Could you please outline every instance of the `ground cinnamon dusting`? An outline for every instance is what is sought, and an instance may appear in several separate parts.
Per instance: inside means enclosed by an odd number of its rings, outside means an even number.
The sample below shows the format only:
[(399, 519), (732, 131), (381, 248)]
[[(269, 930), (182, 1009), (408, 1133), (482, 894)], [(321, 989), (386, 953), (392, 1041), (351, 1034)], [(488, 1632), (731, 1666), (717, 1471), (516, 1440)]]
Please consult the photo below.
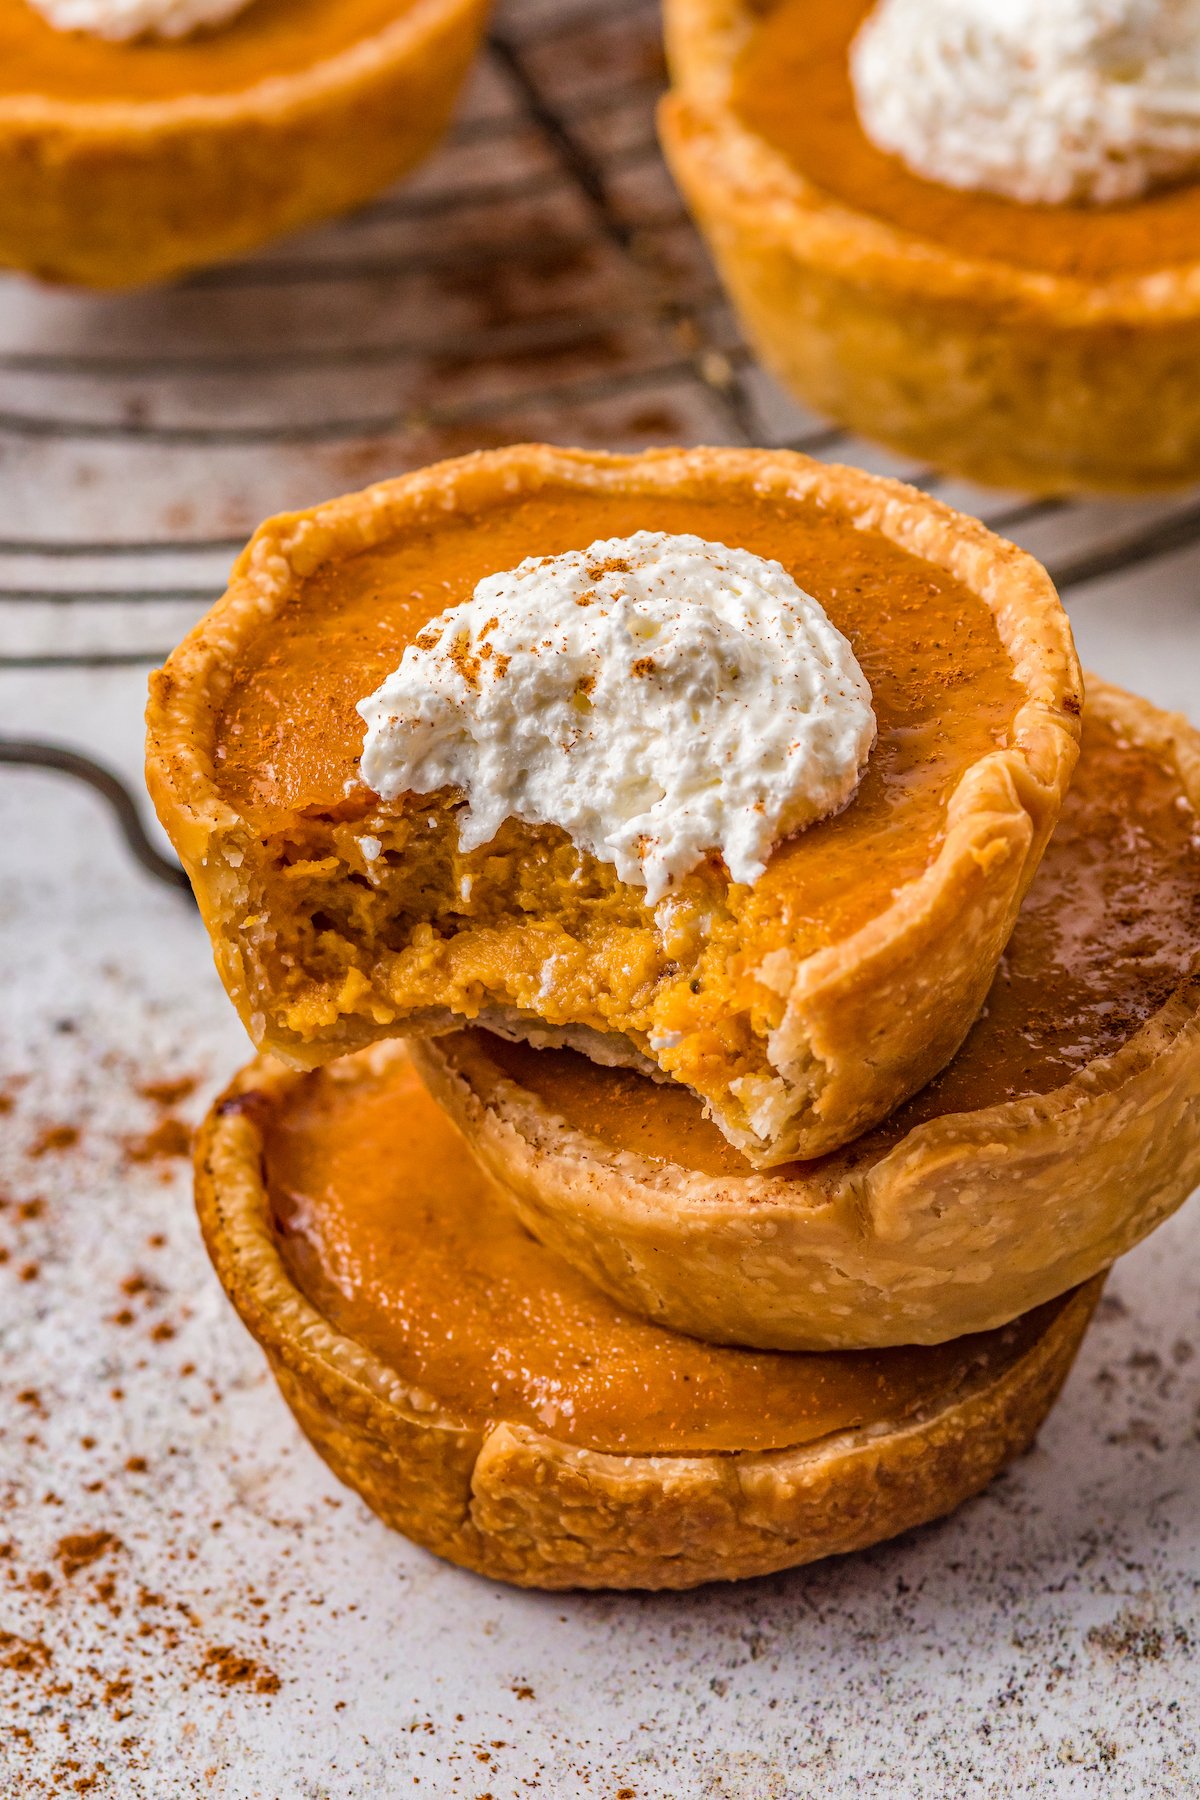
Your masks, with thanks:
[[(99, 1740), (88, 1717), (100, 1710), (117, 1724), (132, 1716), (160, 1674), (164, 1655), (190, 1650), (181, 1673), (267, 1698), (281, 1690), (280, 1678), (259, 1655), (226, 1643), (194, 1642), (204, 1623), (191, 1605), (129, 1580), (127, 1547), (112, 1529), (100, 1527), (61, 1535), (53, 1552), (62, 1574), (61, 1586), (47, 1569), (20, 1570), (13, 1542), (0, 1544), (0, 1568), (14, 1593), (22, 1591), (56, 1629), (45, 1634), (0, 1629), (0, 1669), (40, 1698), (24, 1700), (23, 1709), (53, 1720), (53, 1729), (64, 1741), (64, 1755), (55, 1765), (50, 1786), (29, 1790), (56, 1794), (87, 1790), (78, 1785), (83, 1764), (68, 1749), (98, 1748)], [(89, 1632), (84, 1609), (102, 1608), (109, 1622), (102, 1629), (107, 1653), (103, 1669), (88, 1658), (58, 1657), (50, 1639), (63, 1639), (57, 1649), (71, 1652)], [(107, 1771), (95, 1764), (92, 1772), (107, 1782)], [(10, 1738), (24, 1728), (10, 1728)]]
[(31, 1157), (38, 1158), (71, 1149), (79, 1143), (81, 1132), (77, 1126), (63, 1123), (46, 1127), (35, 1140), (28, 1153)]
[(169, 1157), (186, 1157), (190, 1154), (191, 1132), (183, 1120), (170, 1115), (143, 1135), (124, 1139), (125, 1154), (131, 1163), (141, 1163)]
[(24, 1638), (12, 1632), (0, 1630), (0, 1665), (19, 1674), (32, 1674), (48, 1667), (52, 1659), (50, 1650), (43, 1641)]
[(68, 1535), (61, 1538), (56, 1547), (56, 1556), (64, 1576), (69, 1579), (110, 1552), (122, 1549), (120, 1542), (111, 1531), (98, 1530), (87, 1533)]
[(197, 1091), (198, 1081), (192, 1074), (136, 1080), (133, 1085), (135, 1093), (155, 1107), (160, 1115), (146, 1132), (129, 1134), (121, 1140), (126, 1162), (134, 1166), (190, 1156), (192, 1131), (186, 1120), (174, 1110)]
[(206, 1652), (199, 1666), (200, 1673), (211, 1677), (225, 1687), (248, 1687), (257, 1693), (272, 1694), (278, 1692), (281, 1684), (277, 1675), (250, 1657), (236, 1651), (228, 1646), (214, 1646)]
[(148, 1081), (137, 1085), (136, 1090), (140, 1096), (159, 1106), (170, 1109), (194, 1094), (198, 1085), (195, 1076), (184, 1076), (179, 1078)]
[[(0, 1700), (7, 1722), (0, 1791), (45, 1796), (134, 1792), (123, 1784), (147, 1768), (148, 1745), (139, 1726), (154, 1710), (164, 1680), (181, 1692), (215, 1684), (261, 1707), (281, 1688), (264, 1634), (264, 1608), (251, 1606), (236, 1585), (221, 1584), (217, 1630), (208, 1631), (203, 1597), (213, 1592), (164, 1478), (160, 1502), (147, 1479), (152, 1459), (129, 1451), (116, 1412), (126, 1400), (126, 1382), (150, 1367), (148, 1347), (173, 1340), (191, 1314), (190, 1291), (173, 1280), (162, 1213), (142, 1213), (124, 1247), (129, 1260), (113, 1267), (106, 1242), (76, 1301), (93, 1312), (93, 1328), (109, 1332), (105, 1376), (93, 1388), (73, 1434), (54, 1421), (61, 1397), (54, 1367), (37, 1384), (10, 1378), (7, 1405), (16, 1460), (0, 1501), (8, 1510), (23, 1503), (59, 1527), (44, 1538), (25, 1513), (29, 1542), (0, 1543), (0, 1585), (6, 1601), (0, 1639)], [(10, 1281), (60, 1280), (63, 1257), (72, 1255), (71, 1206), (86, 1187), (69, 1159), (106, 1135), (130, 1172), (144, 1165), (143, 1194), (163, 1179), (175, 1182), (191, 1143), (185, 1105), (198, 1087), (196, 1076), (138, 1072), (117, 1052), (98, 1063), (136, 1098), (124, 1111), (130, 1134), (89, 1108), (88, 1089), (82, 1087), (75, 1123), (41, 1117), (7, 1132), (0, 1211), (7, 1241), (0, 1246), (0, 1265)], [(187, 1571), (178, 1597), (159, 1579), (143, 1578), (165, 1543), (169, 1563)], [(219, 1401), (216, 1383), (186, 1389), (189, 1413)], [(60, 1492), (38, 1490), (49, 1454), (55, 1454)], [(22, 1173), (36, 1169), (45, 1192), (22, 1188)], [(147, 1500), (156, 1521), (154, 1541), (143, 1542)], [(166, 1467), (177, 1446), (163, 1443), (152, 1460)], [(19, 1096), (0, 1110), (24, 1120)], [(96, 1504), (115, 1507), (108, 1517), (87, 1516)], [(34, 1766), (17, 1789), (14, 1769)], [(117, 1211), (110, 1226), (117, 1239), (123, 1215)]]
[(450, 659), (465, 684), (472, 689), (477, 689), (480, 667), (480, 658), (469, 651), (469, 638), (463, 633), (453, 641), (450, 647)]

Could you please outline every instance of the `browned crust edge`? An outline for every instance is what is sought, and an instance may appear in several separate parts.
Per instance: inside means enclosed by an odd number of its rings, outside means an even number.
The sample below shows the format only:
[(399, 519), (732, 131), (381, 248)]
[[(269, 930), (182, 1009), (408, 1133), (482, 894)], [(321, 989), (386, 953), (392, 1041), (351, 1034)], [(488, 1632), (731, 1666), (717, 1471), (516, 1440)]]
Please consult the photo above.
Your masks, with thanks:
[(761, 1574), (864, 1547), (945, 1514), (976, 1492), (1031, 1442), (1070, 1368), (1103, 1282), (1099, 1278), (1067, 1299), (1029, 1350), (997, 1375), (971, 1377), (941, 1405), (901, 1424), (848, 1432), (790, 1450), (732, 1454), (620, 1456), (576, 1448), (520, 1425), (466, 1428), (361, 1346), (335, 1331), (290, 1280), (272, 1235), (261, 1166), (263, 1110), (280, 1104), (300, 1077), (263, 1058), (242, 1072), (201, 1129), (195, 1158), (199, 1218), (216, 1272), (245, 1324), (262, 1346), (295, 1418), (328, 1464), (388, 1524), (437, 1554), (494, 1579), (542, 1588), (676, 1588)]
[[(673, 1328), (710, 1340), (786, 1350), (849, 1349), (938, 1342), (1001, 1325), (1108, 1267), (1173, 1212), (1200, 1182), (1200, 950), (1192, 974), (1119, 1051), (1086, 1066), (1053, 1092), (923, 1123), (869, 1166), (833, 1162), (802, 1181), (765, 1173), (739, 1179), (715, 1177), (619, 1151), (571, 1127), (503, 1073), (476, 1035), (460, 1033), (412, 1045), (413, 1060), (488, 1172), (509, 1192), (524, 1223), (535, 1235), (622, 1303)], [(1087, 711), (1116, 725), (1130, 740), (1174, 761), (1184, 794), (1200, 809), (1200, 735), (1184, 720), (1090, 677)]]
[(439, 139), (484, 27), (491, 0), (416, 0), (410, 11), (348, 49), (286, 76), (267, 76), (236, 92), (139, 102), (89, 102), (16, 95), (0, 96), (0, 263), (52, 279), (105, 288), (156, 281), (234, 254), (357, 205), (421, 159)]
[[(787, 1007), (767, 1050), (779, 1078), (739, 1101), (730, 1095), (720, 1126), (751, 1161), (770, 1164), (832, 1148), (885, 1114), (948, 1062), (978, 1009), (1057, 815), (1078, 753), (1081, 678), (1067, 621), (1048, 575), (1032, 557), (931, 498), (896, 482), (782, 451), (711, 449), (651, 451), (633, 458), (527, 444), (455, 459), (261, 526), (235, 567), (228, 592), (151, 679), (147, 779), (159, 814), (192, 880), (223, 979), (257, 1045), (297, 1063), (316, 1063), (398, 1031), (394, 1018), (380, 1024), (369, 992), (317, 1042), (304, 1042), (264, 1013), (251, 938), (237, 926), (251, 908), (249, 883), (264, 854), (258, 839), (220, 797), (213, 764), (213, 725), (243, 646), (269, 625), (300, 577), (324, 560), (377, 544), (417, 520), (558, 481), (586, 491), (703, 492), (715, 482), (782, 497), (813, 496), (961, 579), (989, 605), (1026, 697), (1015, 715), (1011, 747), (988, 754), (967, 771), (949, 804), (944, 842), (930, 869), (899, 891), (891, 907), (844, 942), (770, 974)], [(412, 1021), (411, 1030), (451, 1029), (451, 1015)]]

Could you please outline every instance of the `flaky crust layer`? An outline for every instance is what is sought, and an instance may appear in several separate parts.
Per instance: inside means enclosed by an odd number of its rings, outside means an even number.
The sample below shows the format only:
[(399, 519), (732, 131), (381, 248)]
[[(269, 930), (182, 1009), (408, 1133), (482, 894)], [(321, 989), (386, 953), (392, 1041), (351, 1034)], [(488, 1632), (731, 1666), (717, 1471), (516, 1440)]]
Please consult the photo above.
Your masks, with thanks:
[(753, 0), (665, 0), (667, 41), (675, 87), (660, 111), (660, 136), (674, 175), (712, 250), (726, 286), (762, 359), (802, 399), (857, 432), (982, 483), (1039, 492), (1148, 492), (1180, 486), (1200, 477), (1200, 388), (1193, 376), (1200, 350), (1200, 258), (1188, 265), (1097, 283), (967, 257), (835, 201), (741, 122), (730, 103), (733, 66), (765, 10)]
[(111, 289), (159, 281), (256, 247), (267, 240), (357, 206), (425, 156), (439, 139), (482, 32), (490, 0), (419, 0), (394, 23), (351, 49), (288, 76), (269, 75), (238, 93), (137, 103), (69, 101), (31, 96), (0, 96), (0, 263), (55, 281)]
[[(401, 1015), (369, 965), (318, 1033), (302, 1039), (273, 1004), (267, 961), (273, 941), (270, 875), (259, 838), (222, 799), (212, 760), (215, 719), (247, 644), (270, 626), (303, 575), (319, 563), (381, 542), (446, 509), (475, 507), (553, 482), (587, 492), (692, 493), (742, 487), (756, 494), (823, 500), (965, 582), (991, 609), (1023, 697), (1008, 744), (969, 768), (949, 802), (944, 840), (927, 871), (897, 891), (886, 909), (848, 938), (799, 961), (777, 952), (761, 978), (784, 1000), (782, 1019), (765, 1046), (771, 1072), (754, 1093), (708, 1098), (721, 1129), (753, 1163), (764, 1166), (833, 1148), (878, 1120), (947, 1064), (979, 1009), (1061, 805), (1078, 753), (1081, 680), (1067, 621), (1049, 579), (1032, 557), (925, 495), (895, 482), (781, 451), (670, 450), (626, 458), (532, 445), (462, 457), (302, 513), (273, 518), (260, 528), (236, 566), (229, 590), (151, 681), (147, 775), (154, 804), (193, 882), (223, 979), (256, 1044), (296, 1064), (313, 1065), (386, 1036), (444, 1031), (457, 1022), (448, 1012)], [(503, 1008), (504, 996), (483, 995), (478, 1010)], [(513, 1018), (516, 1032), (537, 1022)]]
[(443, 1557), (496, 1579), (541, 1588), (679, 1588), (761, 1574), (863, 1547), (945, 1514), (978, 1490), (1031, 1442), (1071, 1365), (1103, 1282), (1096, 1279), (1065, 1302), (1030, 1349), (1000, 1371), (975, 1372), (936, 1406), (903, 1423), (843, 1433), (791, 1450), (729, 1454), (626, 1456), (576, 1448), (525, 1426), (499, 1421), (485, 1429), (465, 1426), (425, 1393), (412, 1389), (367, 1349), (335, 1331), (291, 1281), (272, 1234), (262, 1170), (262, 1109), (278, 1105), (299, 1078), (264, 1057), (243, 1072), (211, 1113), (197, 1142), (196, 1189), (201, 1224), (216, 1271), (241, 1317), (262, 1346), (297, 1421), (329, 1465), (389, 1525)]
[[(1093, 1061), (1049, 1094), (942, 1117), (917, 1127), (872, 1164), (835, 1156), (800, 1179), (775, 1175), (713, 1176), (621, 1151), (564, 1124), (540, 1100), (505, 1075), (478, 1034), (461, 1033), (412, 1046), (415, 1064), (489, 1173), (508, 1190), (525, 1225), (540, 1239), (630, 1309), (708, 1341), (790, 1350), (852, 1349), (939, 1342), (999, 1326), (1105, 1269), (1174, 1211), (1200, 1182), (1200, 948), (1191, 975), (1115, 1055)], [(1183, 792), (1200, 807), (1200, 735), (1181, 718), (1092, 680), (1087, 710), (1176, 764)]]

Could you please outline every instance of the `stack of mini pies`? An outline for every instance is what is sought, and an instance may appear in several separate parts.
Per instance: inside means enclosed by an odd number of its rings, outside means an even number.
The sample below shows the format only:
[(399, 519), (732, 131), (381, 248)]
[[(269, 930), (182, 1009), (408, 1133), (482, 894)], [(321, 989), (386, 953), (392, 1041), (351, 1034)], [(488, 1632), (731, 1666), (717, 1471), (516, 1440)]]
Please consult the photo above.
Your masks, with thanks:
[[(1200, 1176), (1200, 737), (1183, 721), (1095, 680), (1082, 692), (1068, 627), (1048, 580), (1032, 559), (910, 488), (781, 453), (694, 451), (619, 459), (528, 446), (461, 459), (260, 528), (224, 597), (153, 681), (150, 715), (150, 789), (195, 886), (223, 977), (261, 1052), (211, 1110), (196, 1152), (199, 1213), (215, 1269), (316, 1449), (386, 1522), (444, 1557), (495, 1578), (538, 1587), (678, 1587), (763, 1573), (867, 1545), (949, 1512), (1029, 1445), (1067, 1375), (1110, 1265), (1181, 1203)], [(927, 635), (914, 613), (913, 656), (937, 648), (950, 696), (966, 653), (934, 623), (990, 616), (1010, 666), (1011, 716), (947, 794), (923, 860), (838, 941), (800, 942), (770, 867), (758, 898), (707, 870), (708, 939), (698, 950), (572, 846), (512, 820), (465, 880), (453, 849), (454, 794), (384, 803), (336, 773), (335, 740), (377, 671), (471, 576), (517, 521), (534, 551), (591, 544), (625, 508), (632, 528), (677, 529), (697, 506), (764, 555), (812, 536), (813, 557), (875, 558), (878, 617), (910, 576), (928, 585)], [(597, 982), (616, 941), (680, 1031), (598, 1030), (555, 957)], [(707, 1073), (684, 1082), (668, 1064), (703, 1029)], [(447, 579), (427, 601), (412, 572), (418, 549)], [(883, 710), (878, 759), (917, 727)], [(493, 912), (471, 914), (465, 894), (487, 878)], [(899, 777), (887, 803), (903, 823), (909, 792)], [(592, 936), (568, 896), (588, 889)], [(836, 582), (819, 596), (843, 628)], [(870, 882), (864, 851), (845, 880)]]

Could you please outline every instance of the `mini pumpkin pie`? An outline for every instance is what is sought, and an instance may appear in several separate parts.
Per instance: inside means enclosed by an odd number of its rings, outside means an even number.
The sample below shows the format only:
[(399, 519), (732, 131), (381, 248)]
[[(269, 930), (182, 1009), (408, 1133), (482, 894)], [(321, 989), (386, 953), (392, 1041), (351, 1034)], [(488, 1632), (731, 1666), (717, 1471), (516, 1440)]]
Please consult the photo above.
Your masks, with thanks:
[(1070, 1366), (1099, 1290), (1099, 1280), (999, 1331), (934, 1348), (805, 1357), (712, 1348), (630, 1316), (529, 1238), (417, 1078), (404, 1045), (390, 1043), (303, 1075), (262, 1058), (245, 1071), (209, 1117), (196, 1152), (200, 1222), (217, 1272), (246, 1325), (264, 1348), (288, 1405), (323, 1458), (386, 1522), (437, 1554), (496, 1579), (543, 1588), (672, 1588), (759, 1574), (864, 1546), (950, 1511), (1030, 1443)]
[(27, 0), (0, 0), (0, 263), (53, 280), (110, 288), (157, 281), (234, 254), (357, 205), (423, 157), (439, 138), (483, 28), (487, 0), (251, 0), (234, 16), (184, 38), (139, 37), (127, 42), (55, 27)]
[[(1118, 204), (1039, 204), (929, 179), (871, 139), (862, 126), (851, 71), (851, 45), (870, 8), (869, 0), (666, 0), (666, 24), (674, 87), (659, 116), (667, 156), (754, 346), (796, 395), (845, 425), (945, 469), (988, 483), (1050, 494), (1077, 490), (1143, 492), (1189, 483), (1200, 475), (1200, 182), (1183, 178)], [(978, 7), (958, 35), (965, 44), (978, 24)], [(979, 131), (990, 143), (999, 134), (990, 119)], [(980, 93), (962, 76), (958, 93)]]
[[(912, 489), (786, 453), (716, 450), (657, 452), (630, 458), (526, 446), (463, 458), (262, 526), (237, 565), (227, 594), (152, 680), (148, 777), (159, 813), (193, 881), (223, 979), (256, 1043), (298, 1066), (315, 1065), (384, 1037), (439, 1033), (468, 1021), (539, 1043), (569, 1044), (601, 1062), (635, 1066), (695, 1092), (729, 1141), (756, 1165), (825, 1152), (874, 1124), (948, 1062), (978, 1011), (1060, 806), (1078, 752), (1079, 676), (1067, 623), (1047, 576), (1029, 556)], [(486, 844), (462, 847), (463, 792), (453, 786), (382, 800), (360, 777), (364, 725), (355, 704), (375, 690), (428, 625), (499, 569), (628, 540), (644, 529), (758, 554), (825, 608), (869, 680), (878, 735), (860, 782), (843, 810), (778, 843), (756, 881), (732, 881), (722, 859), (709, 854), (657, 903), (554, 825), (507, 817)]]
[(996, 1327), (1105, 1268), (1178, 1207), (1200, 1179), (1200, 733), (1120, 691), (1090, 681), (1081, 759), (1061, 816), (979, 1019), (950, 1067), (884, 1123), (834, 1155), (757, 1175), (707, 1121), (691, 1096), (559, 1051), (536, 1051), (471, 1030), (413, 1046), (414, 1060), (491, 1175), (508, 1188), (521, 1218), (539, 1238), (634, 1310), (706, 1339), (797, 1350), (935, 1342)]

